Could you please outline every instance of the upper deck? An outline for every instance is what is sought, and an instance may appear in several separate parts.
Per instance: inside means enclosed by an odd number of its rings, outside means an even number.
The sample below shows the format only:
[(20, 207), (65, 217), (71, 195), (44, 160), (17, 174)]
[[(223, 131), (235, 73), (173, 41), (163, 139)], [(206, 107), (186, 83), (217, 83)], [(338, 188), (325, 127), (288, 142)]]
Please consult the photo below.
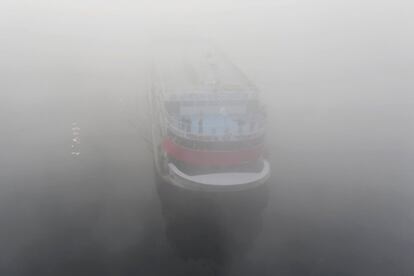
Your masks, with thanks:
[(229, 94), (234, 98), (236, 93), (243, 97), (256, 97), (257, 90), (242, 72), (222, 53), (205, 41), (186, 41), (179, 43), (165, 43), (157, 47), (154, 50), (153, 70), (155, 81), (159, 86), (158, 92), (161, 93), (164, 100), (170, 100), (185, 95), (181, 100), (189, 100), (188, 95), (200, 98), (211, 96), (216, 93), (222, 95)]
[(153, 81), (156, 85), (155, 97), (159, 104), (160, 108), (159, 112), (165, 117), (169, 128), (175, 135), (195, 140), (213, 141), (230, 140), (240, 140), (258, 137), (264, 133), (264, 113), (258, 101), (258, 91), (236, 66), (232, 63), (220, 52), (205, 42), (187, 41), (181, 44), (165, 44), (154, 58), (153, 69)]

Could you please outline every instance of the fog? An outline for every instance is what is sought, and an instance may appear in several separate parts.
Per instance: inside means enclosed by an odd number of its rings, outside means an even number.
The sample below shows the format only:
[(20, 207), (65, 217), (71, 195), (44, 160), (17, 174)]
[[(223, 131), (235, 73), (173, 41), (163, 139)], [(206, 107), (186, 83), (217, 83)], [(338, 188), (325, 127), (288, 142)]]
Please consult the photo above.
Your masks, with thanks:
[[(300, 0), (148, 1), (65, 1), (2, 0), (0, 4), (0, 111), (2, 151), (0, 159), (0, 275), (362, 275), (412, 275), (414, 271), (414, 190), (411, 185), (414, 179), (414, 108), (413, 84), (414, 61), (414, 5), (408, 1), (304, 1)], [(227, 54), (259, 89), (268, 114), (267, 146), (272, 175), (266, 187), (258, 191), (220, 194), (186, 193), (177, 196), (162, 188), (155, 174), (150, 143), (149, 114), (145, 99), (148, 92), (148, 63), (156, 44), (165, 41), (191, 38), (208, 41)]]

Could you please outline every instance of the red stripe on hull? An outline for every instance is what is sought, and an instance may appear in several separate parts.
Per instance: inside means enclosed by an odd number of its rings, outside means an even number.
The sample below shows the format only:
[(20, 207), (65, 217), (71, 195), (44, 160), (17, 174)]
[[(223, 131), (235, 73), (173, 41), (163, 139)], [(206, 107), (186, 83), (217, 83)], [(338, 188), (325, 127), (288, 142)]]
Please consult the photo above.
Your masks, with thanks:
[(178, 160), (194, 165), (202, 166), (219, 165), (219, 166), (236, 165), (246, 162), (256, 160), (262, 155), (263, 148), (262, 144), (253, 148), (239, 150), (237, 151), (218, 151), (196, 150), (187, 148), (177, 144), (170, 138), (166, 138), (163, 143), (163, 148), (166, 153), (170, 156)]

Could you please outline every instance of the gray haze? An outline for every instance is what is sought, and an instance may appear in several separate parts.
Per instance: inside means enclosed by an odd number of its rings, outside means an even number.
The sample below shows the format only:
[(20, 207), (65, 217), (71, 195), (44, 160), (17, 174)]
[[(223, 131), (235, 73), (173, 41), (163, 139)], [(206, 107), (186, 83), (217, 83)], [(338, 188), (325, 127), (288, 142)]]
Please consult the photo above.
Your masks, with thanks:
[[(99, 1), (95, 0), (55, 1), (3, 0), (0, 4), (0, 119), (1, 123), (0, 196), (0, 275), (212, 275), (220, 273), (231, 275), (414, 275), (414, 169), (414, 95), (414, 5), (407, 1), (305, 1), (301, 0), (149, 1)], [(194, 224), (175, 232), (175, 217), (168, 213), (168, 198), (157, 192), (150, 151), (145, 98), (147, 91), (148, 61), (153, 45), (165, 37), (171, 38), (192, 37), (207, 39), (226, 52), (258, 87), (267, 106), (269, 120), (268, 145), (272, 171), (267, 196), (252, 197), (231, 214), (214, 213), (219, 229), (227, 229), (228, 236), (241, 236), (242, 247), (220, 238), (230, 257), (216, 263), (216, 255), (198, 257), (197, 252), (183, 253), (183, 240), (198, 228)], [(244, 236), (238, 232), (249, 224), (253, 230)], [(259, 206), (247, 222), (245, 213)], [(220, 236), (210, 233), (210, 239)]]

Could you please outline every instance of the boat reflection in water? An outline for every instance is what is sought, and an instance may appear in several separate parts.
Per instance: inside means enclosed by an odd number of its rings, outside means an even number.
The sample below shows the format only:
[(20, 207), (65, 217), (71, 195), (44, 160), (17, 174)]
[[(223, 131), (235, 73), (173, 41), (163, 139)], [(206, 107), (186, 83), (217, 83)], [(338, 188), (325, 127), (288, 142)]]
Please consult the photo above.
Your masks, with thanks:
[(230, 192), (213, 192), (209, 193), (182, 189), (165, 182), (162, 178), (157, 177), (157, 190), (161, 203), (163, 216), (165, 221), (166, 235), (169, 242), (181, 258), (188, 260), (204, 260), (220, 269), (225, 268), (233, 259), (242, 257), (251, 247), (262, 226), (262, 213), (268, 202), (268, 185), (263, 185), (249, 190)]

